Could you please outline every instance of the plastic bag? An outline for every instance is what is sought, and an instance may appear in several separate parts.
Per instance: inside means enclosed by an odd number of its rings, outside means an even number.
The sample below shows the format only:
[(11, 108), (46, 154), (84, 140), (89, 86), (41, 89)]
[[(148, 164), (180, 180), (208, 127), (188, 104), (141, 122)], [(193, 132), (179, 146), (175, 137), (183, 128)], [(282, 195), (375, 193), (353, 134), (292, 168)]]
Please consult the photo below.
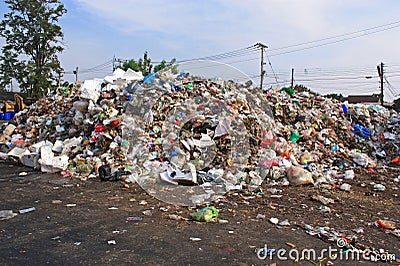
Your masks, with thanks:
[(133, 173), (129, 172), (131, 171), (127, 171), (123, 168), (122, 167), (117, 169), (115, 172), (111, 173), (111, 168), (109, 164), (104, 164), (106, 165), (101, 165), (98, 169), (99, 176), (101, 181), (113, 181), (124, 180)]
[(103, 181), (108, 181), (110, 179), (111, 175), (111, 169), (110, 165), (106, 164), (107, 165), (101, 165), (98, 169), (99, 176), (102, 182)]
[(345, 104), (341, 104), (343, 105), (341, 106), (344, 113), (347, 114), (348, 112), (347, 106)]
[(284, 87), (279, 91), (284, 91), (290, 95), (293, 95), (294, 94), (294, 90), (292, 88)]
[(88, 110), (89, 103), (86, 101), (77, 101), (73, 103), (73, 107), (75, 107), (75, 109), (79, 111), (83, 114), (86, 114)]
[(353, 129), (352, 131), (356, 134), (366, 139), (369, 139), (370, 137), (370, 131), (366, 128), (362, 126), (355, 124), (353, 124), (351, 125)]
[(311, 160), (311, 154), (308, 152), (303, 152), (300, 157), (300, 164), (308, 164)]
[(7, 136), (11, 136), (11, 135), (14, 131), (16, 128), (16, 126), (12, 124), (9, 124), (5, 129), (3, 132), (4, 135)]
[(294, 131), (292, 131), (291, 134), (290, 139), (293, 144), (297, 144), (295, 143), (299, 140), (300, 136), (298, 132)]
[(356, 164), (361, 166), (366, 167), (369, 165), (370, 161), (370, 160), (367, 154), (359, 153), (353, 150), (349, 154), (352, 158), (353, 160)]
[(351, 170), (346, 170), (344, 175), (344, 179), (349, 180), (350, 180), (354, 179), (355, 175), (354, 171), (350, 169)]
[(380, 220), (376, 221), (376, 224), (380, 226), (381, 228), (386, 229), (396, 229), (396, 223), (392, 221), (386, 220)]
[(312, 173), (300, 167), (295, 166), (291, 166), (287, 172), (287, 176), (290, 183), (291, 184), (295, 186), (300, 185), (310, 184), (314, 184), (314, 181), (312, 177)]
[(397, 164), (400, 164), (400, 157), (397, 157), (393, 159), (392, 158), (391, 163)]
[(214, 138), (219, 137), (230, 133), (228, 132), (231, 131), (231, 122), (229, 118), (225, 117), (224, 118), (220, 120), (215, 130)]
[(211, 206), (212, 207), (207, 207), (203, 208), (192, 214), (192, 218), (197, 221), (214, 222), (216, 222), (218, 218), (219, 209), (218, 211), (215, 207)]

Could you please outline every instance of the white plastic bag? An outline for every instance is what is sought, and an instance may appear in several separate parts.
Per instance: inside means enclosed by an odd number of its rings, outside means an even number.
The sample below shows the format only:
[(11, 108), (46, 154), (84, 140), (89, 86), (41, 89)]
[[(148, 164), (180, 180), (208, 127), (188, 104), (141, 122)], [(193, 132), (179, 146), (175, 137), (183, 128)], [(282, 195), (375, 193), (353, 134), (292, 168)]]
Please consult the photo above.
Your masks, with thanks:
[(287, 174), (287, 176), (290, 183), (291, 184), (295, 186), (299, 185), (314, 184), (314, 180), (313, 180), (311, 172), (309, 172), (301, 167), (293, 166), (292, 166), (288, 169)]

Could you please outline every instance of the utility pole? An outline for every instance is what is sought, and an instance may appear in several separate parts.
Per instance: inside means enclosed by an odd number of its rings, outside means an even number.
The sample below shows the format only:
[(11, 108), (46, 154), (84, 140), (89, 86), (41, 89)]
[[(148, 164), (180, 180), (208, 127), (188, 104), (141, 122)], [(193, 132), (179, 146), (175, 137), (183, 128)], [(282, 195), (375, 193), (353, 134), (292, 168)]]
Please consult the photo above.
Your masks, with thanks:
[(291, 87), (293, 90), (294, 76), (294, 68), (292, 68), (291, 71)]
[(75, 74), (75, 81), (76, 79), (75, 83), (79, 82), (78, 81), (78, 67), (76, 67), (75, 71), (72, 72)]
[(384, 72), (383, 67), (384, 65), (382, 61), (381, 64), (377, 66), (378, 74), (380, 78), (380, 90), (381, 88), (380, 99), (381, 105), (384, 106), (384, 96), (383, 79)]
[(114, 72), (116, 67), (115, 66), (116, 58), (114, 54), (113, 59), (113, 72)]
[(261, 62), (260, 79), (260, 88), (262, 91), (263, 87), (263, 83), (265, 71), (264, 70), (264, 49), (269, 47), (264, 44), (260, 43), (258, 43), (254, 45), (256, 46), (254, 47), (260, 48), (261, 54)]

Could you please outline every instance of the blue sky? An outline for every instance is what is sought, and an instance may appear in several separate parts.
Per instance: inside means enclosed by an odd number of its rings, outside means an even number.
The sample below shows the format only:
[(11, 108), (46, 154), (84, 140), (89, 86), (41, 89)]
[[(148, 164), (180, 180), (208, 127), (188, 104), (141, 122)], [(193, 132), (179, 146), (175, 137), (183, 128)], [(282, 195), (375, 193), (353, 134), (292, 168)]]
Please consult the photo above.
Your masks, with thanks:
[[(66, 73), (70, 73), (77, 65), (81, 71), (80, 80), (105, 76), (113, 71), (110, 65), (99, 71), (87, 71), (92, 68), (112, 60), (113, 56), (124, 59), (138, 59), (147, 50), (153, 61), (168, 60), (175, 58), (179, 60), (215, 55), (244, 48), (260, 42), (269, 46), (266, 52), (270, 60), (265, 66), (266, 73), (265, 86), (285, 86), (290, 84), (291, 67), (295, 69), (295, 81), (323, 94), (334, 92), (350, 94), (380, 93), (376, 67), (381, 61), (385, 63), (387, 99), (400, 92), (400, 24), (390, 24), (394, 29), (376, 28), (377, 33), (363, 32), (366, 36), (347, 35), (340, 38), (326, 40), (334, 43), (295, 52), (291, 50), (324, 44), (320, 42), (279, 50), (275, 49), (359, 31), (399, 21), (400, 2), (395, 0), (245, 0), (171, 0), (167, 1), (155, 0), (142, 1), (132, 0), (64, 0), (68, 12), (59, 20), (65, 35), (65, 50), (60, 58)], [(237, 68), (252, 77), (260, 73), (260, 54), (250, 53), (240, 57), (227, 58), (221, 61)], [(65, 79), (73, 80), (75, 76), (66, 74)], [(3, 1), (0, 6), (1, 10), (5, 10)], [(279, 51), (288, 53), (278, 55)], [(374, 77), (366, 80), (364, 76)]]

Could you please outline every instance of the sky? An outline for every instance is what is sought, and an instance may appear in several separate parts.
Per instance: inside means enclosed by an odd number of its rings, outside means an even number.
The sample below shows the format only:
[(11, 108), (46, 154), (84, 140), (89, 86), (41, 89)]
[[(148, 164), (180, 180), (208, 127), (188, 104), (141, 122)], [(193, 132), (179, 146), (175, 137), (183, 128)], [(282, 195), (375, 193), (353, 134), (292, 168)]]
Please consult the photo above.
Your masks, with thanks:
[[(400, 1), (392, 0), (213, 0), (140, 0), (61, 0), (68, 11), (58, 22), (63, 29), (65, 50), (59, 57), (65, 72), (64, 78), (72, 82), (76, 77), (71, 73), (78, 66), (78, 80), (101, 78), (112, 73), (112, 61), (114, 57), (120, 59), (139, 59), (146, 50), (153, 62), (175, 58), (179, 61), (221, 55), (210, 59), (239, 70), (258, 83), (260, 73), (261, 51), (253, 46), (258, 42), (267, 45), (264, 55), (266, 75), (263, 88), (290, 86), (292, 67), (294, 71), (294, 83), (303, 85), (321, 94), (340, 93), (347, 95), (380, 93), (377, 66), (383, 61), (385, 97), (387, 101), (400, 97), (400, 54), (399, 50), (400, 36)], [(0, 5), (1, 15), (5, 12), (6, 6), (3, 0)], [(210, 70), (217, 75), (222, 70)]]

